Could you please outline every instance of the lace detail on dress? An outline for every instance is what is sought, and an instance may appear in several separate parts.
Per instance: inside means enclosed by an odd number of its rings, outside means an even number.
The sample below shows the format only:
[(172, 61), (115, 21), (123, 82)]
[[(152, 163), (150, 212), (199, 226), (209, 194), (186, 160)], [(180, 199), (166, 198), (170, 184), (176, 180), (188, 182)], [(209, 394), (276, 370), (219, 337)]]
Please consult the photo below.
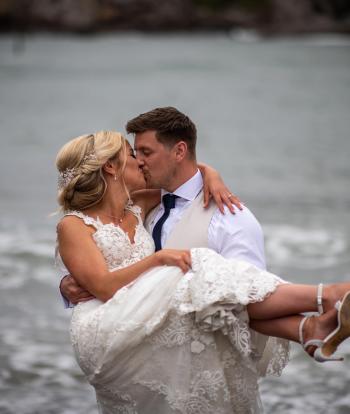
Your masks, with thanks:
[(180, 319), (176, 313), (171, 313), (168, 317), (163, 326), (161, 330), (156, 331), (153, 335), (146, 339), (147, 342), (154, 345), (154, 349), (165, 347), (169, 348), (175, 346), (180, 346), (191, 341), (191, 337), (188, 335), (191, 330), (193, 326), (193, 315), (186, 315)]
[(271, 376), (280, 376), (282, 373), (282, 371), (289, 361), (290, 357), (290, 350), (287, 341), (279, 338), (273, 338), (269, 338), (270, 346), (273, 350), (273, 357), (271, 354), (267, 356), (268, 362), (268, 366), (267, 364), (266, 372), (259, 370), (259, 372), (262, 376), (266, 375)]
[(125, 209), (132, 212), (138, 220), (135, 230), (134, 243), (131, 243), (128, 233), (124, 231), (121, 227), (113, 223), (103, 224), (98, 217), (95, 219), (79, 211), (69, 211), (64, 215), (73, 215), (82, 219), (86, 225), (92, 226), (97, 230), (93, 235), (93, 239), (105, 258), (107, 265), (110, 271), (115, 270), (129, 266), (141, 260), (154, 252), (154, 243), (152, 238), (143, 226), (141, 215), (142, 211), (140, 206), (135, 205), (128, 203)]
[(82, 219), (86, 225), (91, 226), (92, 226), (96, 229), (98, 229), (102, 224), (99, 219), (95, 219), (87, 215), (86, 215), (80, 211), (74, 210), (72, 210), (65, 213), (64, 216), (74, 216), (78, 217)]
[(137, 404), (131, 397), (129, 394), (120, 391), (115, 389), (111, 389), (106, 386), (102, 386), (96, 385), (96, 391), (98, 398), (98, 404), (100, 408), (107, 407), (113, 411), (110, 412), (117, 414), (139, 414), (136, 408)]
[(156, 380), (144, 381), (138, 382), (142, 385), (160, 394), (164, 395), (170, 406), (173, 410), (177, 410), (183, 414), (210, 414), (214, 413), (219, 414), (225, 414), (227, 411), (221, 408), (216, 403), (221, 399), (226, 402), (230, 401), (229, 392), (224, 375), (219, 369), (218, 371), (199, 371), (192, 380), (189, 392), (185, 393), (175, 390), (163, 383)]
[[(191, 414), (214, 413), (228, 414), (233, 412), (241, 414), (261, 412), (261, 403), (258, 395), (257, 374), (254, 362), (249, 359), (242, 359), (229, 344), (226, 338), (219, 334), (215, 336), (203, 333), (194, 325), (186, 330), (190, 340), (179, 346), (174, 340), (172, 345), (167, 341), (166, 351), (163, 347), (151, 347), (152, 353), (144, 368), (146, 375), (142, 372), (136, 375), (133, 381), (134, 385), (142, 385), (157, 394), (158, 398), (163, 396), (171, 409), (171, 413)], [(174, 370), (173, 377), (168, 375)], [(172, 365), (172, 361), (177, 361), (176, 365)], [(151, 394), (149, 398), (156, 398)]]
[(247, 263), (234, 260), (227, 260), (217, 254), (212, 250), (197, 248), (191, 250), (192, 264), (192, 271), (188, 272), (185, 277), (180, 280), (172, 300), (172, 306), (181, 316), (195, 311), (196, 321), (203, 331), (220, 331), (229, 338), (230, 342), (246, 357), (252, 352), (252, 347), (248, 316), (245, 305), (249, 303), (261, 301), (269, 294), (275, 290), (278, 285), (285, 282), (274, 275), (259, 269)]

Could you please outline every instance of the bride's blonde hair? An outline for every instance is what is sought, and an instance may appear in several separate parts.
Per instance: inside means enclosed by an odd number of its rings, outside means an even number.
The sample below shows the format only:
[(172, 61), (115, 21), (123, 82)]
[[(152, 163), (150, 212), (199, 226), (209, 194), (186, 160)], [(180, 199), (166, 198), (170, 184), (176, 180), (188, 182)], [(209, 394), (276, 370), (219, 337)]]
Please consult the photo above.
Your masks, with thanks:
[(58, 202), (64, 212), (70, 210), (83, 210), (96, 204), (102, 200), (107, 188), (107, 184), (102, 171), (102, 167), (108, 160), (117, 159), (120, 164), (120, 171), (119, 176), (121, 176), (125, 166), (126, 158), (126, 146), (124, 137), (118, 132), (110, 131), (100, 131), (93, 134), (83, 135), (76, 138), (70, 141), (63, 146), (59, 152), (56, 159), (56, 165), (59, 172), (58, 189)]

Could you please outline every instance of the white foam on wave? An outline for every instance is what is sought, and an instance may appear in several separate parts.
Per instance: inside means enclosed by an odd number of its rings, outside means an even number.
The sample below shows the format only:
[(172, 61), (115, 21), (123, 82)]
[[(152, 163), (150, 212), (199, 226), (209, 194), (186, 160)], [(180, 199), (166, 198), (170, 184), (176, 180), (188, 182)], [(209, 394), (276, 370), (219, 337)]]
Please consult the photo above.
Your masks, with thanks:
[(339, 231), (320, 228), (305, 228), (288, 225), (266, 225), (264, 226), (266, 252), (269, 262), (274, 265), (282, 266), (286, 266), (290, 265), (294, 267), (307, 268), (327, 268), (349, 260), (345, 255), (348, 248), (348, 242), (345, 235)]
[(57, 284), (57, 280), (53, 276), (55, 271), (54, 266), (55, 235), (50, 228), (31, 229), (24, 225), (19, 225), (9, 226), (0, 228), (0, 288), (5, 289), (16, 289), (21, 287), (30, 279), (34, 279), (51, 284)]
[(0, 273), (0, 288), (5, 289), (14, 289), (18, 288), (23, 285), (24, 281), (23, 275), (25, 275), (28, 267), (26, 263), (22, 261), (15, 261), (11, 258), (6, 256), (1, 256)]
[(53, 257), (54, 251), (54, 242), (52, 237), (51, 241), (45, 234), (31, 232), (27, 229), (22, 227), (21, 229), (9, 232), (4, 230), (0, 231), (0, 255), (27, 255), (39, 258), (49, 258)]

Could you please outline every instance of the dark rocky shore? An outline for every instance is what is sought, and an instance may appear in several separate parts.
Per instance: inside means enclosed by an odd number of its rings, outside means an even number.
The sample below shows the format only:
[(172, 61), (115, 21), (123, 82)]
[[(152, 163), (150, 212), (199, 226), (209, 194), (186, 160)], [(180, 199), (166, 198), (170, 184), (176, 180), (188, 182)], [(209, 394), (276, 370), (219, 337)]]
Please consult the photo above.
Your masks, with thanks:
[(105, 31), (126, 31), (130, 30), (153, 31), (184, 31), (254, 29), (265, 35), (282, 34), (296, 34), (329, 32), (350, 34), (350, 0), (344, 0), (0, 0), (0, 31), (4, 32), (13, 31), (21, 31), (28, 32), (41, 30), (50, 31), (89, 33)]

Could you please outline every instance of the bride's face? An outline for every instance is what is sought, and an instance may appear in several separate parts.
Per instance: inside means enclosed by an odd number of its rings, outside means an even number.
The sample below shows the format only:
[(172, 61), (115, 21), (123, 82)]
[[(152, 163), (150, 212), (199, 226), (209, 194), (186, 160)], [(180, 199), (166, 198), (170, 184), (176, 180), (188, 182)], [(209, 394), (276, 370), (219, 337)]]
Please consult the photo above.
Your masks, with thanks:
[(123, 172), (123, 176), (125, 184), (129, 192), (130, 192), (146, 188), (146, 184), (143, 172), (141, 170), (139, 161), (137, 160), (133, 149), (130, 145), (128, 141), (126, 141), (126, 160), (125, 167)]

